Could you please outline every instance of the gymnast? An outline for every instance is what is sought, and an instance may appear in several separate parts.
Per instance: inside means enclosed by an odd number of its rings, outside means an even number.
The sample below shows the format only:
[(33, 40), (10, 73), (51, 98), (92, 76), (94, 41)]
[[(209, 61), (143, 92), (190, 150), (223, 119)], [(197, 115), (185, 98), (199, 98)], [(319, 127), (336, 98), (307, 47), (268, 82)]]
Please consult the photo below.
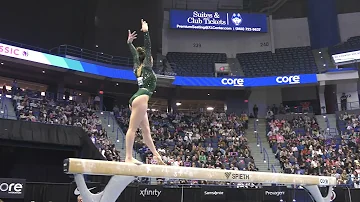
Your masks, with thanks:
[(126, 153), (125, 162), (139, 164), (143, 163), (137, 160), (132, 156), (134, 141), (137, 129), (140, 127), (142, 131), (143, 140), (146, 145), (151, 151), (153, 155), (154, 160), (160, 165), (165, 165), (153, 142), (151, 135), (147, 112), (148, 106), (148, 102), (154, 91), (156, 87), (157, 77), (152, 69), (153, 63), (153, 58), (151, 55), (151, 44), (147, 21), (141, 20), (142, 27), (141, 30), (144, 34), (144, 47), (137, 47), (136, 49), (132, 43), (137, 37), (136, 31), (132, 32), (129, 29), (127, 42), (130, 48), (133, 57), (134, 65), (133, 70), (135, 74), (139, 88), (137, 92), (131, 97), (129, 101), (129, 105), (131, 112), (129, 126), (128, 130), (126, 134)]

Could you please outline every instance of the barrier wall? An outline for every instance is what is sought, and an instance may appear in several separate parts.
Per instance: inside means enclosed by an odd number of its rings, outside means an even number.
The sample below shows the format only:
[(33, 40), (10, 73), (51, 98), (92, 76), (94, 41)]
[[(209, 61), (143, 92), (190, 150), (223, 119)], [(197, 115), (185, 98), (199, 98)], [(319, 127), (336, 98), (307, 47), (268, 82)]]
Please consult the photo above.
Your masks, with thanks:
[[(184, 201), (189, 202), (208, 202), (212, 201), (235, 202), (278, 202), (282, 199), (284, 201), (294, 201), (294, 199), (298, 202), (312, 202), (312, 200), (305, 190), (301, 189), (292, 189), (285, 187), (277, 186), (258, 188), (231, 188), (223, 186), (206, 186), (198, 187), (194, 186), (174, 187), (142, 185), (133, 185), (126, 188), (117, 201), (126, 202), (143, 202), (147, 201), (160, 202), (180, 202)], [(78, 193), (76, 189), (76, 185), (73, 183), (52, 184), (46, 183), (30, 183), (26, 183), (24, 188), (25, 192), (24, 198), (18, 199), (10, 199), (2, 198), (5, 202), (14, 201), (23, 201), (46, 202), (50, 201), (55, 202), (75, 202)], [(332, 202), (343, 202), (360, 201), (360, 189), (352, 189), (340, 187), (336, 187), (332, 193)], [(88, 187), (92, 188), (91, 192), (96, 193), (102, 190), (103, 186), (98, 183), (88, 183)], [(322, 190), (324, 195), (326, 190)]]

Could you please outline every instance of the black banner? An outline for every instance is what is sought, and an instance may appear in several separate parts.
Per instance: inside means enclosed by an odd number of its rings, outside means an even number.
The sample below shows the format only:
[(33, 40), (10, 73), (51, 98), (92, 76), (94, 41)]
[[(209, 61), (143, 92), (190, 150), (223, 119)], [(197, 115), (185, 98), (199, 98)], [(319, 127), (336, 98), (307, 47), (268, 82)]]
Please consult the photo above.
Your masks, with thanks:
[(157, 201), (161, 200), (163, 193), (163, 186), (155, 186), (143, 185), (139, 185), (139, 186), (137, 190), (137, 200), (146, 201)]
[(215, 186), (203, 186), (201, 189), (201, 191), (202, 201), (217, 200), (225, 200), (226, 198), (226, 191), (225, 187)]
[(345, 200), (345, 189), (341, 187), (338, 187), (334, 188), (334, 189), (331, 194), (331, 199), (329, 199), (333, 202), (344, 202)]
[(264, 201), (271, 202), (271, 201), (278, 202), (282, 199), (286, 199), (288, 194), (288, 190), (287, 187), (281, 186), (272, 186), (270, 187), (263, 187), (263, 191)]
[(23, 199), (24, 197), (26, 184), (26, 180), (24, 179), (20, 179), (4, 178), (0, 178), (0, 198), (8, 198)]

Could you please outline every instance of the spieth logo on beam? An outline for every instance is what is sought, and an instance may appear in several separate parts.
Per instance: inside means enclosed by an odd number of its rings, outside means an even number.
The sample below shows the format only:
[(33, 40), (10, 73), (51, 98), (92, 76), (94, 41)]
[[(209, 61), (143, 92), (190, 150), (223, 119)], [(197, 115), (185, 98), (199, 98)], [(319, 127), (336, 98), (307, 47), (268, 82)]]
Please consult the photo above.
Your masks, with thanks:
[(232, 179), (246, 180), (250, 180), (250, 175), (244, 174), (233, 174), (230, 172), (225, 172), (225, 176), (228, 180), (230, 177), (230, 175)]

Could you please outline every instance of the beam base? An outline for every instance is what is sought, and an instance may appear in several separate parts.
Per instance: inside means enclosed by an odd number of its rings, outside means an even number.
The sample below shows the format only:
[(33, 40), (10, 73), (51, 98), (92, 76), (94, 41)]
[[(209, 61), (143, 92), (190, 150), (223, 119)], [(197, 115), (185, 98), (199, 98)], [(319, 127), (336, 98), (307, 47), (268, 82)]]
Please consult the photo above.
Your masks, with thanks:
[(131, 183), (136, 178), (133, 176), (112, 176), (112, 177), (102, 192), (95, 194), (94, 194), (89, 191), (84, 179), (84, 176), (81, 174), (75, 174), (74, 176), (77, 187), (84, 202), (115, 202), (120, 195), (127, 186), (127, 185)]
[(311, 197), (313, 198), (314, 202), (330, 202), (331, 200), (332, 192), (333, 190), (333, 186), (329, 186), (328, 189), (328, 193), (326, 197), (323, 197), (318, 186), (319, 185), (307, 185), (303, 186), (308, 192)]

